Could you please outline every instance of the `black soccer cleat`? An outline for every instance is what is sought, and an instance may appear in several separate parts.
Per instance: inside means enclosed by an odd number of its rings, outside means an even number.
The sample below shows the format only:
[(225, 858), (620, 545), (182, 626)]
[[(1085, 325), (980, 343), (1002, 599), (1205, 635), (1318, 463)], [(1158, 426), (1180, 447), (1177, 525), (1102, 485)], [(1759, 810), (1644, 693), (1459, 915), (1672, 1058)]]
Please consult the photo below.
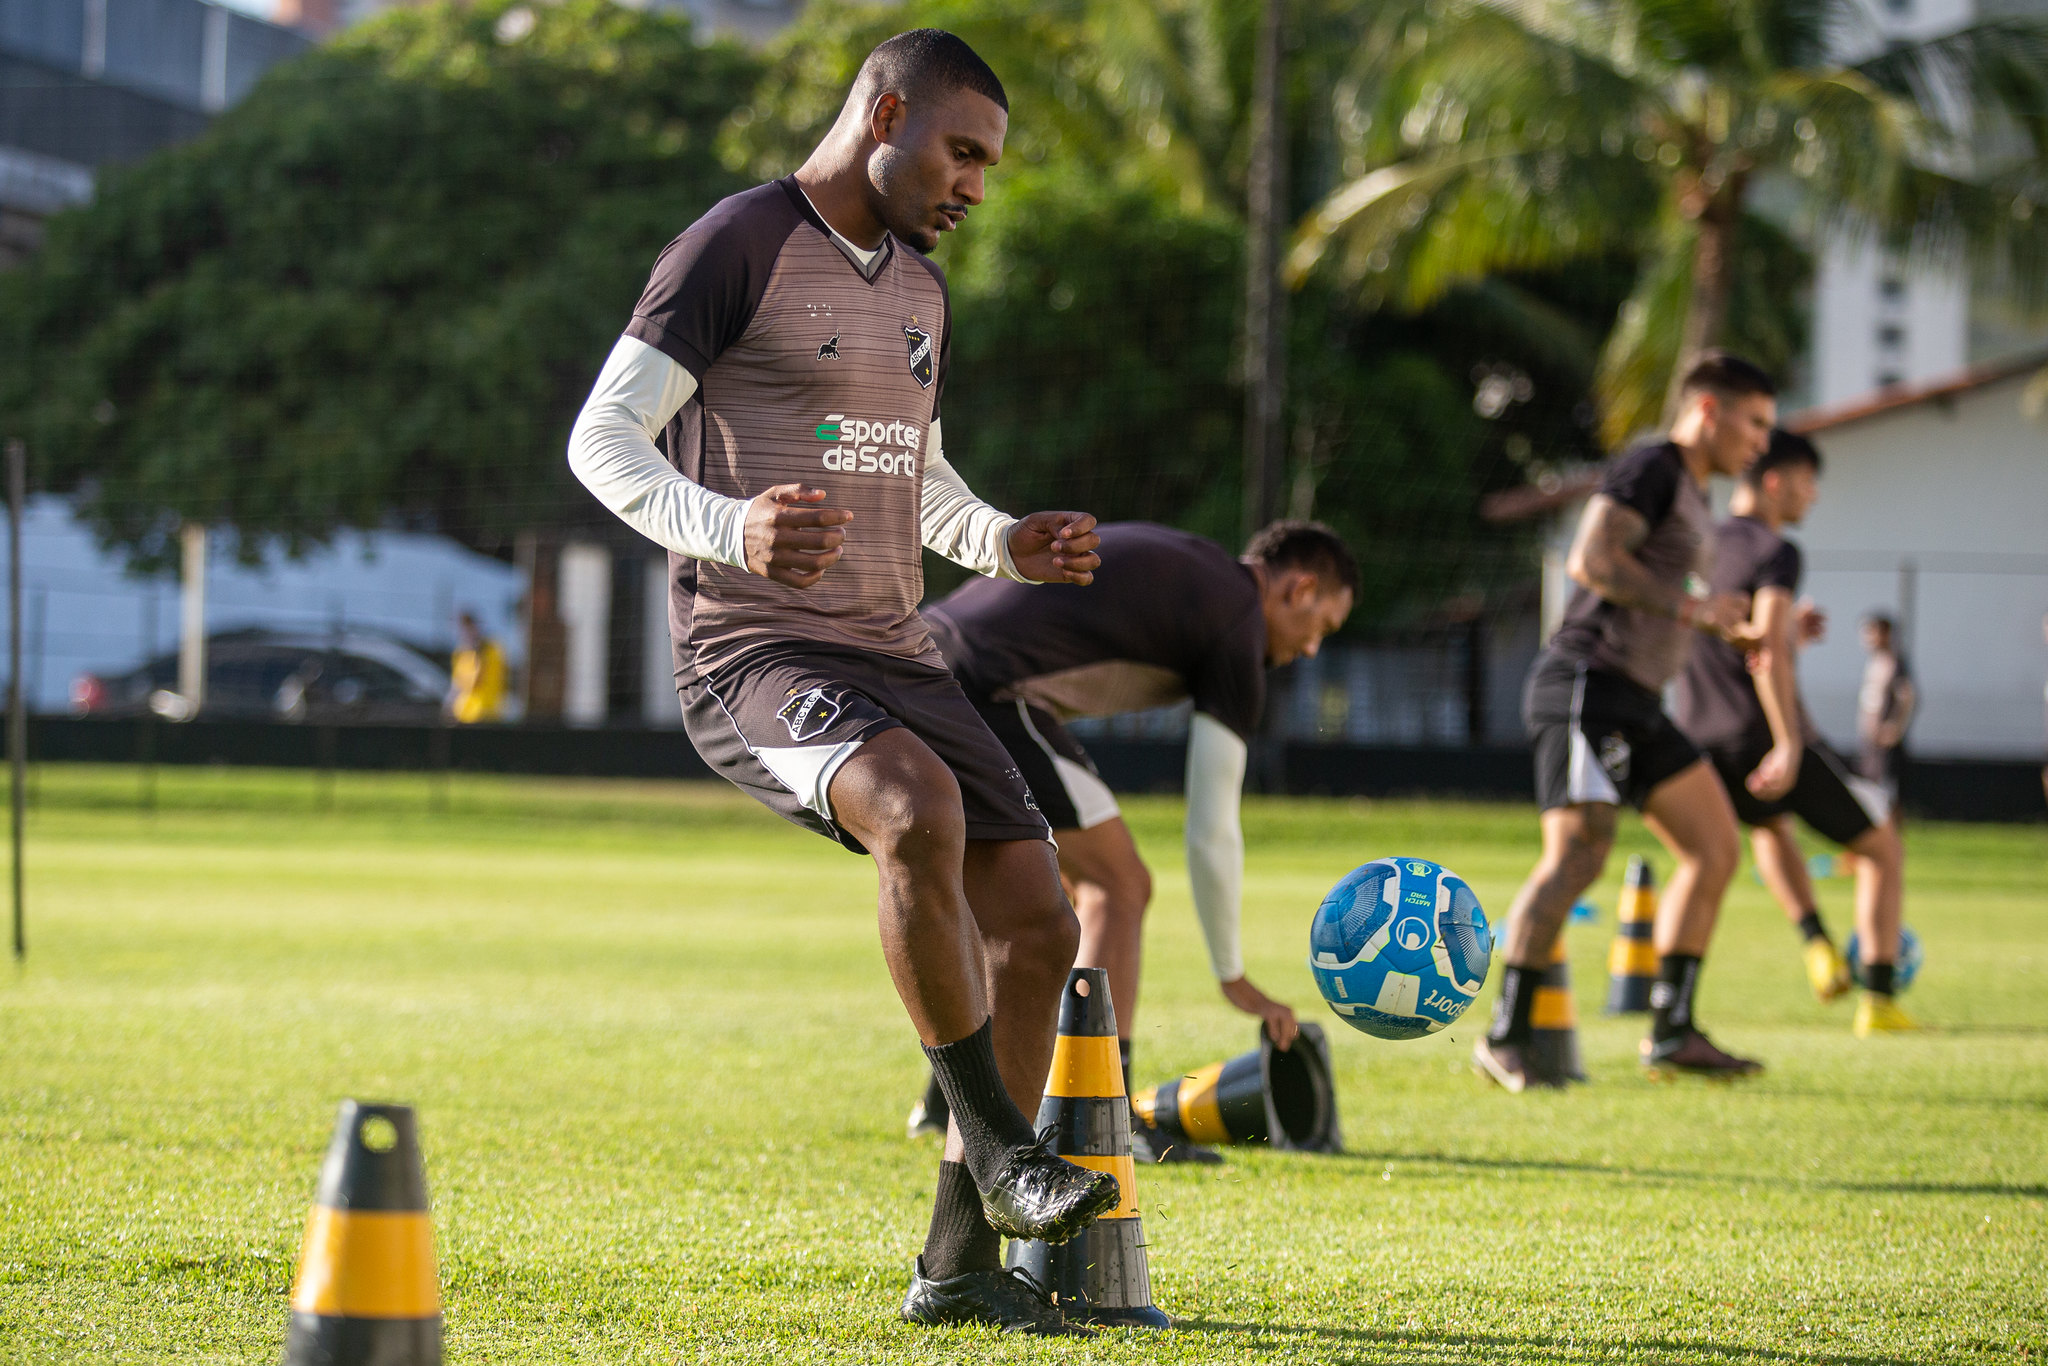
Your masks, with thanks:
[(1053, 1129), (1042, 1130), (1036, 1142), (1016, 1148), (989, 1188), (980, 1194), (988, 1225), (1004, 1236), (1056, 1245), (1069, 1241), (1119, 1202), (1120, 1192), (1116, 1178), (1108, 1173), (1078, 1166), (1051, 1153), (1047, 1145)]
[(1714, 1078), (1734, 1078), (1755, 1075), (1765, 1070), (1762, 1062), (1729, 1054), (1712, 1043), (1704, 1033), (1688, 1026), (1679, 1034), (1665, 1040), (1646, 1039), (1641, 1050), (1642, 1065), (1651, 1077), (1660, 1078), (1681, 1073)]
[(1131, 1115), (1131, 1146), (1134, 1162), (1141, 1165), (1154, 1163), (1163, 1164), (1222, 1165), (1225, 1161), (1223, 1155), (1212, 1148), (1175, 1140), (1156, 1127), (1145, 1122), (1134, 1110)]
[(1511, 1093), (1519, 1093), (1529, 1089), (1563, 1089), (1566, 1084), (1565, 1078), (1551, 1074), (1539, 1066), (1532, 1050), (1522, 1045), (1494, 1040), (1482, 1035), (1473, 1048), (1473, 1069)]
[(899, 1314), (904, 1321), (920, 1325), (979, 1324), (997, 1327), (1003, 1332), (1051, 1336), (1092, 1336), (1092, 1330), (1068, 1322), (1050, 1295), (1022, 1268), (974, 1271), (943, 1279), (927, 1278), (921, 1256), (914, 1261), (912, 1279)]

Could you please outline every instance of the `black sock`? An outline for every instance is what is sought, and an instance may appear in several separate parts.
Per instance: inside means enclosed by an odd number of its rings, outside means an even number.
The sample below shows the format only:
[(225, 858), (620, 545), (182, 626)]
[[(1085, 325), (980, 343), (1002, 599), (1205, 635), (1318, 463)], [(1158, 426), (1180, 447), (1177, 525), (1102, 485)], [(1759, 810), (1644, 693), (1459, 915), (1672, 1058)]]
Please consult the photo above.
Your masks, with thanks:
[(1889, 997), (1894, 994), (1894, 983), (1895, 963), (1865, 963), (1863, 968), (1867, 991)]
[(965, 1144), (964, 1162), (973, 1175), (978, 1190), (985, 1190), (996, 1180), (1012, 1149), (1033, 1143), (1036, 1133), (1006, 1092), (992, 1047), (992, 1020), (987, 1020), (973, 1033), (958, 1041), (924, 1049), (948, 1102), (951, 1117)]
[(942, 1127), (946, 1125), (949, 1115), (949, 1106), (935, 1072), (928, 1075), (928, 1082), (922, 1103), (926, 1118)]
[(1531, 1036), (1531, 1015), (1536, 991), (1547, 969), (1540, 967), (1519, 967), (1510, 964), (1504, 969), (1500, 994), (1488, 1036), (1490, 1043), (1526, 1045)]
[(1817, 939), (1828, 942), (1832, 942), (1816, 908), (1808, 908), (1797, 923), (1796, 927), (1805, 941), (1810, 942)]
[(1132, 1046), (1130, 1039), (1120, 1039), (1118, 1045), (1122, 1073), (1127, 1097), (1133, 1093), (1131, 1066)]
[(929, 1279), (941, 1280), (969, 1272), (1001, 1269), (1000, 1235), (987, 1224), (972, 1174), (965, 1164), (942, 1160), (928, 1235), (922, 1255), (925, 1276)]
[(1694, 1026), (1692, 1007), (1701, 961), (1698, 956), (1671, 954), (1660, 956), (1659, 977), (1651, 992), (1652, 1022), (1652, 1038), (1660, 1042), (1680, 1035)]

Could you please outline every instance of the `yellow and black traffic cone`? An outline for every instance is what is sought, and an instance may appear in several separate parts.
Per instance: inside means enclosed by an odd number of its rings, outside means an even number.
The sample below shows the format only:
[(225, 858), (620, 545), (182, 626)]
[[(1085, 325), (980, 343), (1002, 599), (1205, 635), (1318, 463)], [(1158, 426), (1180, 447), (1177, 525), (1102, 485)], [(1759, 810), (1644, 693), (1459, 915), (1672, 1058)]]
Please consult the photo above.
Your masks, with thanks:
[(1578, 1081), (1587, 1081), (1577, 1042), (1575, 1001), (1571, 984), (1565, 934), (1561, 929), (1555, 943), (1551, 963), (1537, 985), (1530, 1012), (1531, 1046), (1536, 1067), (1544, 1075)]
[(1270, 1144), (1283, 1149), (1330, 1153), (1342, 1151), (1327, 1038), (1318, 1024), (1303, 1021), (1295, 1044), (1286, 1051), (1278, 1050), (1260, 1025), (1258, 1047), (1233, 1059), (1210, 1064), (1137, 1094), (1131, 1104), (1140, 1117), (1176, 1142), (1194, 1144)]
[(1127, 1097), (1117, 1043), (1117, 1031), (1106, 970), (1098, 968), (1073, 968), (1062, 997), (1055, 1053), (1037, 1120), (1038, 1129), (1054, 1128), (1053, 1151), (1072, 1163), (1115, 1175), (1121, 1192), (1118, 1205), (1070, 1241), (1055, 1248), (1037, 1240), (1012, 1242), (1007, 1263), (1026, 1270), (1055, 1297), (1066, 1317), (1077, 1322), (1114, 1326), (1166, 1328), (1171, 1320), (1153, 1305), (1145, 1240), (1138, 1206)]
[(1618, 904), (1616, 932), (1609, 953), (1610, 984), (1605, 1009), (1610, 1014), (1647, 1012), (1658, 973), (1658, 960), (1653, 940), (1656, 911), (1655, 878), (1644, 857), (1631, 856)]
[(437, 1366), (441, 1361), (441, 1318), (431, 1224), (413, 1110), (408, 1106), (358, 1103), (344, 1100), (322, 1167), (316, 1199), (306, 1230), (291, 1304), (292, 1313), (283, 1366)]

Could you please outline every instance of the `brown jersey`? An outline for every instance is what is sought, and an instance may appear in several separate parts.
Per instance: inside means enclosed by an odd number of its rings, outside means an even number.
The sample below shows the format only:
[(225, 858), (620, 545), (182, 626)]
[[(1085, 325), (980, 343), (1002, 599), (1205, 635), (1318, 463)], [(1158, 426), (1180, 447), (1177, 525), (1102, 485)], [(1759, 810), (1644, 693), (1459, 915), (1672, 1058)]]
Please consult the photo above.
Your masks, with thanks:
[(625, 334), (664, 352), (692, 374), (699, 388), (662, 434), (663, 453), (680, 473), (719, 494), (747, 500), (774, 485), (797, 482), (827, 490), (824, 506), (852, 511), (842, 558), (810, 589), (791, 588), (738, 568), (671, 555), (671, 629), (678, 679), (687, 681), (763, 641), (810, 641), (941, 663), (916, 607), (923, 594), (920, 500), (929, 427), (938, 416), (949, 350), (949, 305), (942, 273), (929, 260), (891, 237), (867, 266), (841, 246), (791, 177), (725, 199), (663, 250)]
[[(1605, 473), (1599, 492), (1636, 511), (1648, 524), (1648, 534), (1634, 557), (1658, 581), (1675, 590), (1685, 590), (1692, 577), (1706, 578), (1712, 565), (1711, 510), (1705, 491), (1686, 467), (1677, 445), (1665, 440), (1638, 448), (1616, 460)], [(1685, 664), (1694, 632), (1669, 616), (1616, 605), (1581, 587), (1576, 589), (1549, 647), (1553, 653), (1620, 674), (1653, 693), (1661, 690)]]

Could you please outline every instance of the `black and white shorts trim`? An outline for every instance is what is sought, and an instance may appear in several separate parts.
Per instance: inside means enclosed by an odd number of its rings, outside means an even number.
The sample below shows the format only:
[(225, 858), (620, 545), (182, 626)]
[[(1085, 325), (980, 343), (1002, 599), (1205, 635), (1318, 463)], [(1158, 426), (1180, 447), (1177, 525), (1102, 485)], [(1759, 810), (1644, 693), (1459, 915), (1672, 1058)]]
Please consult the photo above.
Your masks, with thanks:
[(1882, 785), (1855, 774), (1830, 747), (1813, 741), (1806, 745), (1794, 789), (1775, 802), (1763, 802), (1747, 789), (1746, 779), (1771, 748), (1767, 740), (1736, 748), (1712, 750), (1708, 755), (1727, 790), (1738, 818), (1751, 827), (1766, 824), (1787, 813), (1794, 814), (1823, 836), (1844, 847), (1890, 819), (1892, 802)]
[(1120, 807), (1083, 746), (1053, 715), (1020, 699), (999, 702), (977, 696), (970, 698), (979, 714), (1022, 772), (1054, 831), (1092, 828), (1120, 816)]
[(1700, 760), (1700, 753), (1664, 711), (1659, 696), (1626, 677), (1546, 652), (1532, 669), (1524, 698), (1524, 720), (1534, 748), (1537, 795), (1542, 810), (1589, 803), (1626, 804), (1641, 810), (1655, 788)]
[(835, 820), (828, 797), (833, 777), (865, 742), (901, 725), (922, 740), (953, 773), (960, 788), (967, 838), (974, 840), (1049, 840), (1050, 828), (1021, 772), (948, 672), (932, 665), (862, 650), (790, 642), (760, 646), (679, 687), (686, 730), (696, 750), (715, 771), (786, 819), (860, 853), (867, 850)]

